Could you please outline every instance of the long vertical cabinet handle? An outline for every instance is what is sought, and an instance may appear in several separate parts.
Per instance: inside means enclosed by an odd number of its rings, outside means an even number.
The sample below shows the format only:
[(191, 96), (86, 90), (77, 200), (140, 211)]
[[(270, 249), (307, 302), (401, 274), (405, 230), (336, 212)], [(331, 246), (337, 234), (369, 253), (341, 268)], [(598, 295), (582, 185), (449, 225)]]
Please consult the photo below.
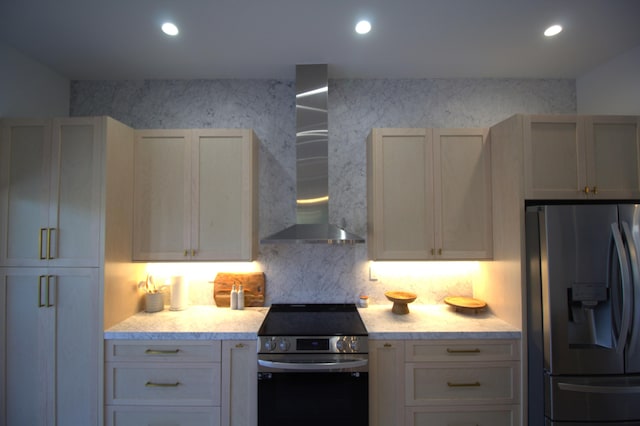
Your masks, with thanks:
[(49, 228), (40, 228), (39, 237), (39, 259), (42, 260), (46, 260), (47, 256), (47, 253), (43, 254), (43, 244), (44, 240), (43, 235), (47, 230)]
[[(55, 280), (55, 277), (52, 275), (47, 275), (46, 282), (46, 307), (53, 307), (54, 305), (51, 301), (51, 283), (52, 279)], [(55, 292), (55, 287), (54, 290)]]
[(40, 275), (38, 278), (38, 307), (40, 308), (45, 307), (45, 305), (42, 301), (42, 288), (43, 280), (47, 277), (44, 275)]
[(622, 222), (622, 227), (624, 239), (627, 245), (630, 261), (632, 276), (632, 287), (633, 291), (630, 293), (634, 295), (634, 300), (629, 302), (633, 304), (632, 311), (632, 324), (630, 328), (629, 356), (633, 356), (635, 354), (640, 336), (640, 266), (639, 264), (640, 260), (637, 245), (636, 247), (634, 236), (627, 222)]
[(611, 226), (612, 231), (611, 236), (616, 247), (622, 279), (622, 299), (623, 307), (621, 315), (621, 323), (619, 335), (614, 337), (615, 348), (617, 353), (622, 353), (625, 347), (631, 319), (630, 316), (631, 305), (630, 294), (630, 270), (629, 261), (617, 223), (612, 223)]
[(48, 228), (47, 231), (47, 253), (46, 253), (48, 261), (55, 258), (51, 255), (51, 246), (52, 234), (55, 230), (56, 232), (56, 228)]

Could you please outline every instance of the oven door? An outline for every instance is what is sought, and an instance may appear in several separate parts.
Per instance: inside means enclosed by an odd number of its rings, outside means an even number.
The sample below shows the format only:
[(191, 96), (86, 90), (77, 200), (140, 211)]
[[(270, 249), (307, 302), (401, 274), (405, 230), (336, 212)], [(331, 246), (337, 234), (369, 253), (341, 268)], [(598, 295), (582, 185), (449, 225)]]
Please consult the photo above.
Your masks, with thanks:
[(314, 363), (307, 357), (296, 358), (289, 362), (279, 359), (259, 359), (258, 388), (258, 426), (302, 425), (309, 426), (368, 426), (368, 375), (366, 363), (366, 354), (362, 357), (343, 359), (332, 357), (328, 359), (316, 358)]

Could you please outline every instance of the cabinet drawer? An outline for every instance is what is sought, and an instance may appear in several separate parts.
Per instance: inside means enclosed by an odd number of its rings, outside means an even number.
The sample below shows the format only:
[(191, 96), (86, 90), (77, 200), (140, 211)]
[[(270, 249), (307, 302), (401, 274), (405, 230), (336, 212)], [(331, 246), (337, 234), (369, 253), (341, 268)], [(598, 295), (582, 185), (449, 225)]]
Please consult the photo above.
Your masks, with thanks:
[(406, 341), (406, 361), (411, 362), (454, 362), (487, 361), (520, 360), (519, 340), (442, 340), (426, 341), (422, 340), (414, 341)]
[(173, 425), (180, 426), (220, 426), (220, 407), (147, 407), (125, 406), (108, 406), (106, 409), (106, 426), (138, 426), (142, 425), (157, 426)]
[(185, 364), (169, 363), (155, 363), (151, 366), (144, 363), (108, 363), (106, 376), (107, 396), (107, 404), (146, 404), (169, 405), (199, 405), (220, 406), (220, 363)]
[(220, 362), (221, 354), (221, 341), (170, 341), (138, 340), (107, 340), (105, 343), (106, 361), (129, 361), (148, 362), (152, 361), (165, 362)]
[(454, 411), (450, 408), (426, 408), (416, 407), (408, 408), (406, 413), (407, 425), (418, 426), (494, 426), (519, 426), (519, 405), (505, 406), (484, 406), (456, 407)]
[(416, 364), (406, 363), (406, 405), (428, 405), (484, 403), (507, 404), (518, 402), (518, 362), (485, 363), (444, 363), (430, 364), (424, 363)]

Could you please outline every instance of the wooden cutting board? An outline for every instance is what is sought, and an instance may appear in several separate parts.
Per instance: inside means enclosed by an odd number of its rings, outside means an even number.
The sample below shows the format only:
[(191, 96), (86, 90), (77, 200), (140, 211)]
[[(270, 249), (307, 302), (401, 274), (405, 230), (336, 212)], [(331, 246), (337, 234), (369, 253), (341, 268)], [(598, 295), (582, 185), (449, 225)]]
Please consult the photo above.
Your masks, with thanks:
[(230, 307), (230, 293), (234, 284), (238, 285), (242, 283), (245, 295), (245, 307), (259, 307), (264, 306), (265, 300), (265, 276), (263, 272), (247, 273), (235, 273), (219, 272), (214, 279), (214, 301), (218, 307)]

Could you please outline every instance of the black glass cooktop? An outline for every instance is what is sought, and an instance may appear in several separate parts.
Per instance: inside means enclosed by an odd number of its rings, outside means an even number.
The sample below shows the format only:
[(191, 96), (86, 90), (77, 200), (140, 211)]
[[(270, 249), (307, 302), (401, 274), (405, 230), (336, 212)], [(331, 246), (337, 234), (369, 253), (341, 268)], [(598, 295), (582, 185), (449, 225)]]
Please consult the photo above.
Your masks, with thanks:
[(272, 304), (258, 332), (258, 336), (352, 336), (367, 335), (367, 331), (354, 304)]

